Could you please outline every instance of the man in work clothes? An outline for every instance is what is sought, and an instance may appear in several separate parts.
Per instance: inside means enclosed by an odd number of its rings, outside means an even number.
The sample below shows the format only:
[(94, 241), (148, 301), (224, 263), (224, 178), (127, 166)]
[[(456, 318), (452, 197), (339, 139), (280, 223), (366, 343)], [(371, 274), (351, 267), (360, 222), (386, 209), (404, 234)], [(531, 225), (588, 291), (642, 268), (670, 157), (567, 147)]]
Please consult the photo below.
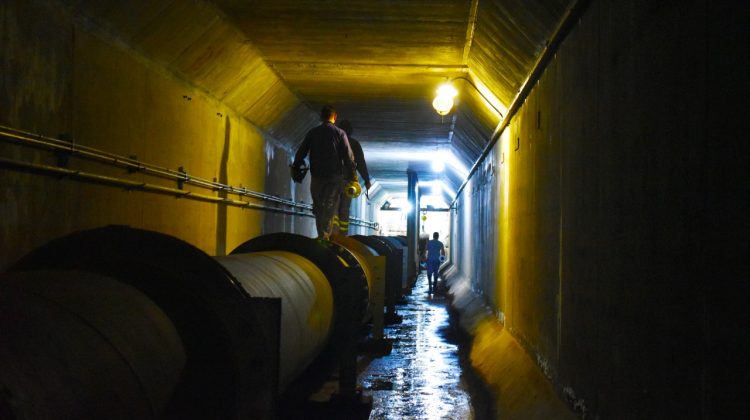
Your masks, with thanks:
[(311, 184), (310, 189), (313, 202), (313, 212), (315, 216), (318, 238), (329, 239), (331, 232), (331, 220), (338, 208), (338, 202), (345, 180), (349, 180), (355, 173), (355, 164), (351, 148), (346, 133), (334, 125), (337, 115), (333, 107), (326, 105), (321, 110), (321, 124), (308, 131), (295, 156), (292, 169), (297, 171), (303, 164), (305, 159), (309, 153)]
[[(346, 134), (351, 147), (356, 165), (356, 169), (362, 177), (364, 181), (366, 190), (369, 190), (371, 186), (370, 179), (362, 148), (358, 140), (354, 139), (352, 136), (353, 129), (351, 123), (347, 120), (341, 120), (338, 125)], [(347, 195), (342, 188), (337, 214), (333, 215), (333, 234), (348, 235), (350, 209), (352, 198)]]
[[(433, 232), (433, 239), (428, 241), (426, 247), (427, 257), (426, 261), (429, 293), (433, 293), (433, 287), (436, 289), (438, 278), (438, 270), (441, 263), (441, 257), (445, 257), (445, 251), (443, 243), (437, 239), (440, 237), (438, 232)], [(432, 280), (434, 275), (434, 281)]]

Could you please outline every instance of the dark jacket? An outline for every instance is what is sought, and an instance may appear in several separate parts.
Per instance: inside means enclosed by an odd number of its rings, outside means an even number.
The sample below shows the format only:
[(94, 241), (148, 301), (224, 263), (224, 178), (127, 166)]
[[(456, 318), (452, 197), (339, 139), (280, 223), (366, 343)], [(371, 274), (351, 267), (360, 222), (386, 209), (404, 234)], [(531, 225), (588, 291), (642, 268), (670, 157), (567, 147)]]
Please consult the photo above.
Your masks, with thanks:
[(343, 175), (345, 179), (351, 178), (355, 168), (354, 157), (347, 137), (345, 132), (330, 122), (324, 122), (309, 131), (297, 151), (293, 165), (296, 168), (300, 167), (309, 153), (310, 159), (310, 171), (312, 176), (318, 178), (332, 178)]

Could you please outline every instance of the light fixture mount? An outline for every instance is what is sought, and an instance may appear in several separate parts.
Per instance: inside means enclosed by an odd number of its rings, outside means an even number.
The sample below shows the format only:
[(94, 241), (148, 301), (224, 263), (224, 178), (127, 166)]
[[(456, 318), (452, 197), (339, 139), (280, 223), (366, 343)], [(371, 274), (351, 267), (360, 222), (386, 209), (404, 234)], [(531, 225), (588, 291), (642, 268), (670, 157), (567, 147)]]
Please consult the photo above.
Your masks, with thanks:
[(504, 118), (503, 113), (498, 110), (492, 103), (470, 79), (464, 76), (458, 76), (450, 79), (445, 83), (440, 86), (437, 90), (437, 94), (432, 103), (434, 109), (439, 115), (444, 116), (450, 113), (454, 105), (454, 98), (458, 95), (458, 91), (453, 87), (452, 82), (459, 79), (463, 80), (473, 87), (494, 111), (502, 118)]

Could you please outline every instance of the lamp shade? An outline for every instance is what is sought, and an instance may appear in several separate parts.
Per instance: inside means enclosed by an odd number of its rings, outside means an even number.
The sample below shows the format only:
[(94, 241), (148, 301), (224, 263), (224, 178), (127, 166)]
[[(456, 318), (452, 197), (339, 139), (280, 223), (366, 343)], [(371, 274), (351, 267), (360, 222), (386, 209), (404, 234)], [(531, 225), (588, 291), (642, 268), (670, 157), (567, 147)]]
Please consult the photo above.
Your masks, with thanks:
[(442, 116), (447, 115), (451, 110), (454, 104), (454, 102), (452, 98), (441, 96), (437, 96), (432, 103), (433, 107), (438, 114)]
[(432, 104), (437, 113), (442, 116), (447, 115), (451, 110), (454, 104), (454, 99), (458, 93), (454, 87), (449, 83), (447, 83), (440, 86), (437, 90), (437, 95)]

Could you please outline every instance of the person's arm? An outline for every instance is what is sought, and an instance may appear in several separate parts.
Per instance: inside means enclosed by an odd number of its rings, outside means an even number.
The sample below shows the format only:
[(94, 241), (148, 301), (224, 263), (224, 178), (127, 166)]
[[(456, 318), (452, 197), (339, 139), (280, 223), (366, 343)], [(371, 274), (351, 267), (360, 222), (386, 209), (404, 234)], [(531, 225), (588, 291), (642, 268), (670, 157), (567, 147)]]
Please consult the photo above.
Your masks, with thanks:
[(310, 144), (311, 142), (309, 133), (308, 133), (298, 149), (296, 153), (294, 161), (292, 165), (293, 168), (298, 168), (302, 166), (306, 157), (309, 152), (310, 148)]
[(342, 154), (341, 158), (344, 164), (345, 169), (345, 173), (348, 178), (346, 179), (356, 179), (356, 164), (354, 160), (354, 157), (351, 146), (346, 133), (341, 130), (341, 142), (343, 147), (338, 149), (342, 151)]
[(371, 186), (370, 178), (369, 174), (365, 160), (363, 151), (360, 143), (356, 139), (351, 139), (350, 143), (351, 145), (355, 160), (357, 170), (362, 177), (365, 183), (366, 188), (369, 189)]

